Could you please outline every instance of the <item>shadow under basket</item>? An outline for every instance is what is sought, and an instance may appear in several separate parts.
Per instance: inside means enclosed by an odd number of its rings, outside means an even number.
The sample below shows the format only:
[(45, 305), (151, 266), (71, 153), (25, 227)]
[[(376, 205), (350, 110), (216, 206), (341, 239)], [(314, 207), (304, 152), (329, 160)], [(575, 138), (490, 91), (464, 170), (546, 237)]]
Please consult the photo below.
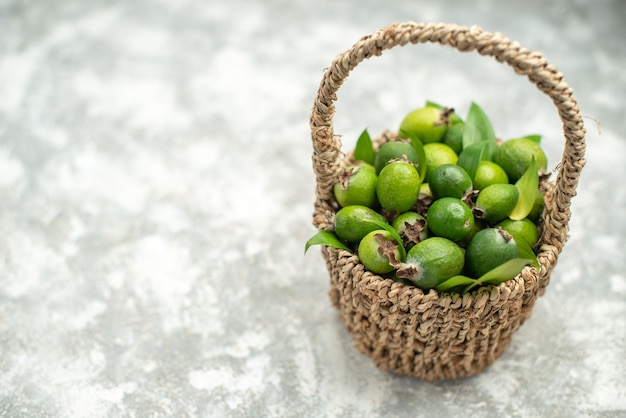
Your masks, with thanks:
[[(554, 183), (544, 180), (541, 185), (546, 205), (540, 221), (540, 236), (537, 256), (541, 269), (527, 267), (516, 277), (497, 286), (485, 286), (467, 294), (439, 293), (433, 289), (425, 291), (418, 288), (381, 277), (366, 270), (355, 253), (324, 246), (322, 251), (330, 277), (330, 298), (356, 342), (356, 348), (370, 357), (381, 370), (412, 376), (429, 381), (464, 377), (477, 374), (496, 360), (508, 346), (514, 333), (530, 315), (536, 299), (543, 294), (567, 237), (571, 199), (574, 195), (584, 162), (585, 132), (579, 108), (562, 74), (538, 53), (529, 50), (497, 33), (486, 32), (477, 27), (466, 27), (458, 25), (409, 22), (390, 26), (362, 38), (349, 49), (336, 57), (326, 70), (317, 93), (310, 120), (313, 146), (313, 166), (317, 184), (313, 224), (320, 230), (333, 230), (334, 214), (339, 209), (333, 194), (333, 185), (350, 158), (341, 152), (341, 142), (333, 130), (334, 103), (337, 91), (352, 70), (363, 60), (382, 54), (384, 50), (409, 44), (434, 43), (455, 48), (461, 52), (474, 51), (511, 66), (516, 73), (524, 76), (551, 99), (563, 124), (565, 147)], [(377, 140), (379, 144), (389, 138), (384, 136)]]

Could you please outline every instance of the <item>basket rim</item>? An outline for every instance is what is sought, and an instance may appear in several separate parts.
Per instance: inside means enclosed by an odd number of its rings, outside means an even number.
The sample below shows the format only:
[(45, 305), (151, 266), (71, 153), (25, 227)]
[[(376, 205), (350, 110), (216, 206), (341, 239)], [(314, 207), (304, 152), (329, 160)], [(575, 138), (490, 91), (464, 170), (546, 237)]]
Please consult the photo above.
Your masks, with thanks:
[[(546, 262), (542, 263), (541, 261), (546, 259), (547, 255), (542, 252), (539, 253), (538, 258), (542, 269), (538, 271), (535, 267), (528, 265), (517, 275), (513, 278), (496, 285), (489, 285), (479, 286), (467, 293), (449, 292), (440, 292), (435, 289), (422, 289), (416, 286), (396, 281), (391, 278), (382, 276), (366, 269), (360, 261), (357, 254), (341, 249), (332, 247), (328, 247), (324, 250), (331, 252), (336, 253), (338, 259), (350, 259), (354, 257), (358, 260), (358, 264), (363, 267), (364, 273), (372, 277), (374, 281), (389, 281), (393, 283), (391, 286), (405, 289), (413, 296), (423, 298), (428, 296), (431, 301), (444, 300), (454, 300), (471, 298), (475, 298), (480, 293), (491, 293), (495, 292), (500, 293), (506, 288), (510, 291), (516, 285), (523, 284), (525, 289), (531, 289), (536, 286), (526, 286), (531, 283), (526, 276), (533, 275), (540, 280), (542, 275), (549, 274), (549, 272), (545, 271), (547, 267)], [(540, 283), (541, 288), (546, 287)]]

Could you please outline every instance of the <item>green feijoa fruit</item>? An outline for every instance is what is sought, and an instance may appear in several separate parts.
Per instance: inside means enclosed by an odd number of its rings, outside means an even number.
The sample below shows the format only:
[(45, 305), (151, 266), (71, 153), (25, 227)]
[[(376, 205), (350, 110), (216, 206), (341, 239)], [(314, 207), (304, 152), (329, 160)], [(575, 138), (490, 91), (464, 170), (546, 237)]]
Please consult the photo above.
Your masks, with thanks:
[(519, 220), (506, 219), (495, 225), (510, 233), (516, 241), (523, 240), (532, 248), (538, 242), (538, 229), (534, 222), (527, 218)]
[(394, 266), (400, 261), (400, 254), (397, 243), (389, 232), (384, 230), (375, 230), (363, 237), (358, 246), (358, 255), (361, 262), (367, 269), (374, 273), (379, 274), (389, 273), (394, 270)]
[(514, 185), (508, 184), (492, 184), (479, 192), (473, 211), (476, 218), (492, 222), (498, 222), (508, 217), (516, 205), (519, 197), (519, 190)]
[(426, 217), (429, 229), (435, 235), (439, 237), (443, 237), (453, 241), (458, 241), (462, 239), (470, 233), (474, 227), (474, 218), (472, 212), (465, 202), (457, 198), (449, 197), (444, 197), (434, 201), (429, 208)]
[(519, 252), (517, 244), (512, 235), (500, 228), (486, 228), (476, 233), (466, 249), (466, 267), (475, 279), (481, 276), (498, 266), (509, 260), (519, 256)]
[(462, 198), (467, 192), (472, 190), (472, 181), (468, 173), (460, 166), (453, 164), (444, 164), (437, 167), (431, 172), (428, 185), (429, 184), (434, 198), (437, 199), (444, 197), (449, 197)]
[(337, 212), (335, 216), (335, 232), (337, 236), (343, 240), (350, 242), (357, 242), (370, 232), (376, 230), (381, 228), (371, 221), (386, 222), (386, 218), (382, 215), (369, 207), (359, 205), (345, 206)]
[(401, 264), (398, 268), (396, 275), (401, 278), (409, 279), (418, 287), (422, 289), (429, 289), (434, 287), (451, 277), (460, 274), (463, 269), (465, 261), (464, 251), (457, 245), (453, 242), (445, 238), (439, 237), (430, 237), (414, 246), (408, 251), (406, 262)]
[(447, 131), (443, 138), (442, 143), (446, 144), (452, 148), (456, 154), (460, 154), (462, 150), (463, 144), (463, 138), (464, 122), (457, 122), (448, 127)]
[(401, 214), (393, 220), (392, 225), (394, 229), (398, 232), (403, 241), (403, 244), (406, 249), (410, 249), (416, 244), (424, 240), (428, 237), (428, 231), (425, 217), (415, 212), (410, 211)]
[(360, 205), (372, 208), (376, 205), (377, 201), (376, 196), (376, 190), (377, 176), (374, 170), (371, 166), (365, 165), (360, 166), (356, 165), (352, 165), (347, 167), (333, 187), (334, 194), (339, 205), (343, 207), (354, 205)]
[(418, 156), (412, 144), (400, 141), (392, 141), (383, 143), (376, 154), (374, 162), (374, 166), (376, 170), (376, 173), (379, 173), (389, 161), (405, 158), (409, 161), (415, 164), (419, 163)]
[(448, 128), (448, 115), (450, 111), (447, 109), (442, 109), (429, 106), (416, 109), (405, 116), (400, 125), (399, 132), (407, 132), (417, 136), (423, 144), (438, 142), (442, 140)]
[(408, 211), (414, 205), (418, 198), (421, 184), (419, 174), (413, 164), (401, 161), (396, 161), (388, 164), (382, 169), (378, 177), (376, 189), (377, 198), (383, 209), (387, 211), (400, 213)]
[(426, 162), (426, 173), (424, 179), (425, 182), (429, 182), (430, 175), (435, 168), (444, 164), (456, 164), (458, 160), (458, 155), (454, 152), (452, 148), (445, 144), (441, 143), (430, 143), (423, 146)]
[(505, 141), (497, 148), (494, 157), (494, 162), (503, 168), (507, 174), (510, 182), (515, 183), (526, 171), (534, 158), (540, 173), (545, 172), (547, 168), (547, 158), (540, 145), (528, 138), (518, 138)]
[(492, 184), (508, 184), (510, 183), (506, 172), (499, 166), (491, 161), (483, 160), (479, 162), (473, 183), (474, 190), (481, 190)]

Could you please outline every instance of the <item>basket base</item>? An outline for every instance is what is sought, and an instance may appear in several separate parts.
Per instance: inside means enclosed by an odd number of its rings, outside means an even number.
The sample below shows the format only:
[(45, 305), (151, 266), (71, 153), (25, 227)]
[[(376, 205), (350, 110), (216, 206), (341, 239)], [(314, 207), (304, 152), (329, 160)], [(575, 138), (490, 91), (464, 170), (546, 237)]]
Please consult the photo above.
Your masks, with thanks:
[(525, 269), (523, 274), (498, 287), (484, 288), (463, 296), (456, 294), (439, 294), (433, 290), (425, 292), (420, 289), (377, 276), (367, 271), (358, 261), (358, 257), (348, 252), (325, 248), (323, 252), (331, 278), (330, 301), (336, 306), (345, 325), (354, 338), (356, 349), (371, 358), (377, 367), (384, 371), (400, 375), (412, 376), (428, 381), (462, 378), (478, 374), (500, 357), (510, 343), (512, 336), (529, 316), (539, 292), (537, 273), (535, 269)]

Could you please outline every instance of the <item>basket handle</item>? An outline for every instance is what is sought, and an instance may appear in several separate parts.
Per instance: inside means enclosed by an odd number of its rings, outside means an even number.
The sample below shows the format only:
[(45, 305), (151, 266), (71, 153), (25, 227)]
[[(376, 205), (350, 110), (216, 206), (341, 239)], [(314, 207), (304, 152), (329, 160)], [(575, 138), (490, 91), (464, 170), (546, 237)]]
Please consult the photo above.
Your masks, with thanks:
[(400, 24), (396, 23), (362, 38), (349, 49), (337, 56), (326, 70), (316, 96), (310, 120), (313, 146), (313, 167), (317, 183), (317, 203), (313, 223), (322, 230), (329, 224), (328, 213), (332, 210), (326, 202), (332, 201), (332, 187), (340, 170), (343, 157), (340, 140), (333, 132), (334, 103), (337, 99), (336, 92), (353, 69), (365, 59), (381, 55), (383, 51), (394, 47), (428, 42), (451, 46), (462, 52), (476, 50), (479, 54), (492, 57), (511, 66), (517, 74), (526, 76), (541, 91), (550, 97), (556, 107), (563, 126), (565, 145), (554, 188), (545, 196), (549, 203), (544, 214), (545, 222), (542, 242), (557, 245), (557, 255), (566, 239), (567, 227), (570, 217), (570, 201), (575, 194), (580, 174), (585, 162), (585, 131), (581, 113), (570, 87), (563, 79), (563, 75), (540, 54), (529, 50), (498, 33), (489, 33), (475, 26), (469, 27), (443, 23), (423, 23), (408, 22)]

